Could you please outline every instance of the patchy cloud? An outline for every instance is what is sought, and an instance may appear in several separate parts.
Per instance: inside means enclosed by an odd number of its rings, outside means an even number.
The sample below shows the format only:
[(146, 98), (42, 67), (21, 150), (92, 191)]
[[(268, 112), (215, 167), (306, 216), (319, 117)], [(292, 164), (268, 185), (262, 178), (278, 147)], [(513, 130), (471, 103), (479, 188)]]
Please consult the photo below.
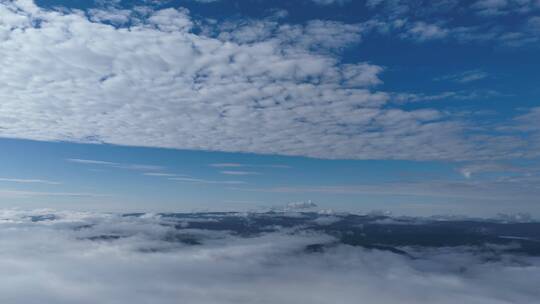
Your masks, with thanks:
[(439, 39), (446, 37), (448, 33), (445, 29), (435, 24), (429, 24), (419, 21), (421, 22), (416, 22), (413, 26), (409, 28), (405, 35), (408, 35), (417, 40), (424, 41), (426, 40)]
[(477, 70), (471, 70), (460, 73), (447, 75), (436, 78), (435, 80), (440, 81), (448, 80), (460, 83), (467, 83), (476, 81), (484, 79), (490, 76), (489, 75), (488, 73), (479, 69), (475, 69)]
[[(127, 12), (110, 12), (115, 18), (96, 11), (86, 15), (79, 11), (42, 9), (30, 1), (1, 1), (2, 17), (0, 24), (0, 63), (2, 67), (0, 97), (3, 101), (0, 111), (0, 137), (15, 138), (203, 150), (308, 156), (321, 158), (445, 160), (526, 157), (538, 156), (538, 151), (530, 148), (533, 143), (522, 140), (524, 134), (500, 134), (492, 127), (483, 132), (471, 121), (463, 121), (448, 112), (432, 109), (404, 109), (387, 104), (393, 93), (378, 90), (385, 67), (369, 62), (343, 63), (337, 54), (352, 44), (360, 43), (365, 32), (382, 26), (373, 23), (349, 24), (335, 21), (313, 20), (300, 25), (280, 24), (268, 20), (218, 24), (205, 30), (195, 30), (198, 24), (186, 9), (135, 9), (130, 12), (130, 26), (114, 25), (112, 21), (122, 23)], [(394, 28), (420, 40), (440, 39), (456, 31), (427, 21), (399, 22), (397, 17), (391, 21)], [(154, 171), (141, 166), (140, 170)]]
[[(421, 42), (444, 39), (462, 43), (480, 43), (493, 42), (511, 47), (518, 47), (535, 44), (539, 41), (537, 36), (527, 27), (527, 18), (534, 18), (540, 10), (540, 6), (537, 2), (528, 0), (523, 1), (517, 0), (492, 0), (464, 1), (455, 0), (449, 1), (419, 1), (397, 0), (370, 0), (366, 2), (366, 7), (376, 14), (365, 25), (371, 25), (373, 29), (382, 34), (397, 34), (404, 39), (412, 39)], [(504, 24), (509, 25), (514, 23), (516, 15), (521, 18), (516, 27), (500, 25)], [(449, 16), (459, 16), (459, 18), (449, 18)]]

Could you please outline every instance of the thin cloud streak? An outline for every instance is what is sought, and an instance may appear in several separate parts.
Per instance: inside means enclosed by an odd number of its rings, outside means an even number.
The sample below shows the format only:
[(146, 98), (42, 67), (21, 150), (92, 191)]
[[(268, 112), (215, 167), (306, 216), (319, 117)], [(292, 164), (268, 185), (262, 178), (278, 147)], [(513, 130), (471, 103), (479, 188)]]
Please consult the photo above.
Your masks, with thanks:
[(228, 175), (259, 175), (262, 173), (250, 171), (220, 171), (221, 174)]
[(489, 77), (490, 75), (486, 72), (480, 69), (475, 69), (477, 70), (471, 70), (460, 73), (447, 75), (435, 78), (434, 80), (437, 81), (451, 81), (459, 83), (468, 83), (481, 80)]
[(211, 167), (222, 168), (272, 168), (283, 169), (287, 169), (291, 168), (291, 166), (285, 165), (267, 165), (263, 164), (259, 165), (253, 164), (233, 163), (216, 163), (208, 165)]
[(20, 198), (43, 197), (87, 197), (100, 198), (109, 197), (112, 195), (104, 194), (91, 193), (79, 192), (51, 192), (29, 191), (24, 191), (4, 189), (0, 189), (0, 197), (9, 198)]
[(169, 180), (175, 181), (188, 183), (205, 184), (220, 184), (231, 185), (242, 184), (246, 184), (246, 182), (242, 181), (222, 181), (210, 180), (194, 178), (182, 177), (179, 177), (175, 178), (169, 178)]
[(89, 165), (94, 165), (122, 169), (138, 171), (159, 171), (165, 168), (161, 166), (152, 165), (138, 164), (128, 164), (113, 162), (97, 160), (71, 158), (66, 160), (69, 162), (82, 164)]
[(27, 184), (25, 183), (32, 184), (38, 184), (55, 185), (59, 185), (63, 183), (59, 182), (53, 181), (38, 179), (30, 179), (10, 178), (0, 178), (0, 182), (5, 182), (20, 183)]
[(179, 177), (186, 176), (188, 175), (179, 174), (169, 173), (151, 172), (146, 172), (148, 173), (143, 173), (144, 176), (161, 177)]

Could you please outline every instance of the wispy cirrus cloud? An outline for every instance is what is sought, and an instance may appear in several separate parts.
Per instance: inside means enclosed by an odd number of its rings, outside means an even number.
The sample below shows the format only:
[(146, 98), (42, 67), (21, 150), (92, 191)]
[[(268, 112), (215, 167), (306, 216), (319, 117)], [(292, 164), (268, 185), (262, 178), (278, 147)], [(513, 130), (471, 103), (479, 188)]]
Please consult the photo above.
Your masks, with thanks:
[(0, 197), (7, 198), (21, 198), (44, 197), (72, 197), (77, 198), (82, 197), (95, 198), (99, 198), (110, 197), (110, 195), (106, 194), (93, 193), (87, 192), (59, 192), (37, 191), (28, 191), (18, 190), (4, 189), (0, 189)]
[(468, 179), (472, 178), (476, 174), (492, 172), (501, 172), (505, 173), (516, 172), (527, 172), (515, 166), (509, 164), (501, 163), (486, 162), (484, 163), (475, 163), (462, 166), (458, 170), (464, 177)]
[(447, 75), (435, 78), (436, 81), (442, 81), (446, 80), (461, 83), (467, 83), (476, 81), (484, 79), (489, 77), (490, 75), (486, 72), (480, 69), (474, 69), (476, 70), (471, 70), (460, 73)]
[(482, 162), (475, 162), (463, 164), (456, 169), (467, 179), (471, 179), (477, 175), (486, 174), (495, 174), (499, 180), (516, 180), (532, 179), (540, 177), (540, 166), (534, 162), (525, 162), (520, 164), (516, 164), (508, 162), (501, 162), (486, 161)]
[(169, 178), (169, 180), (187, 183), (202, 184), (214, 184), (231, 185), (235, 185), (246, 184), (246, 182), (244, 181), (228, 180), (213, 180), (203, 179), (188, 177), (171, 177), (173, 178)]
[(220, 171), (221, 174), (228, 175), (258, 175), (262, 174), (260, 172), (250, 171), (239, 171), (227, 170), (225, 171)]
[(209, 165), (210, 167), (225, 168), (235, 168), (249, 166), (249, 165), (242, 164), (238, 163), (214, 163)]
[[(527, 24), (527, 20), (532, 16), (536, 16), (540, 10), (540, 5), (535, 1), (479, 0), (475, 1), (435, 1), (379, 0), (370, 0), (366, 2), (366, 7), (376, 15), (366, 23), (375, 31), (385, 35), (396, 35), (400, 38), (424, 43), (432, 41), (442, 40), (463, 43), (494, 42), (509, 47), (518, 47), (537, 44), (539, 40)], [(516, 16), (520, 16), (518, 29), (512, 26), (504, 26)], [(456, 20), (456, 16), (462, 17), (469, 22), (460, 22)], [(474, 12), (476, 16), (470, 16), (470, 12)]]
[(337, 4), (338, 5), (342, 5), (347, 3), (351, 1), (352, 0), (310, 0), (313, 2), (319, 5), (333, 5)]
[(60, 182), (47, 180), (39, 179), (30, 179), (12, 178), (8, 178), (2, 177), (1, 179), (0, 177), (0, 182), (20, 183), (27, 184), (39, 184), (54, 185), (58, 185), (63, 184)]
[(500, 97), (509, 95), (495, 90), (462, 90), (458, 91), (446, 91), (438, 93), (433, 94), (417, 93), (396, 93), (391, 95), (392, 102), (401, 103), (412, 102), (435, 101), (451, 100), (472, 101), (484, 100), (486, 99)]
[(209, 165), (210, 167), (221, 168), (267, 168), (286, 169), (290, 169), (291, 167), (292, 166), (277, 164), (256, 164), (236, 163), (214, 163)]
[(186, 175), (170, 173), (154, 172), (147, 172), (142, 174), (145, 176), (162, 177), (179, 177), (184, 176)]
[(487, 17), (502, 16), (512, 14), (521, 14), (530, 12), (536, 8), (540, 8), (540, 3), (537, 1), (523, 1), (501, 0), (476, 0), (471, 4), (471, 8), (476, 11), (476, 13), (482, 16)]
[(159, 171), (165, 168), (162, 166), (151, 165), (139, 164), (119, 163), (99, 160), (81, 159), (71, 158), (66, 160), (69, 162), (87, 165), (92, 165), (108, 167), (114, 168), (131, 170), (140, 171)]
[(83, 164), (96, 165), (111, 166), (115, 166), (119, 164), (117, 163), (105, 161), (97, 160), (81, 159), (71, 158), (66, 160), (69, 162), (78, 163)]

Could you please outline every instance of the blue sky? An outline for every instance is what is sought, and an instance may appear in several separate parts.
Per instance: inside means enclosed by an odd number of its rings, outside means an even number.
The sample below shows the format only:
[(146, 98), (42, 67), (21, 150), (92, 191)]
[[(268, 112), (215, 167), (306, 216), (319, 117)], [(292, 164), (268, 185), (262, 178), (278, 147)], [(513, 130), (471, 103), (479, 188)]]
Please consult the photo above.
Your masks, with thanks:
[(423, 1), (379, 0), (357, 1), (306, 0), (290, 1), (20, 1), (0, 1), (0, 100), (0, 201), (5, 207), (75, 209), (175, 211), (206, 210), (249, 210), (285, 206), (288, 202), (312, 200), (322, 208), (355, 211), (383, 210), (420, 215), (455, 213), (487, 216), (500, 212), (527, 212), (540, 215), (540, 121), (539, 86), (540, 2), (531, 0)]

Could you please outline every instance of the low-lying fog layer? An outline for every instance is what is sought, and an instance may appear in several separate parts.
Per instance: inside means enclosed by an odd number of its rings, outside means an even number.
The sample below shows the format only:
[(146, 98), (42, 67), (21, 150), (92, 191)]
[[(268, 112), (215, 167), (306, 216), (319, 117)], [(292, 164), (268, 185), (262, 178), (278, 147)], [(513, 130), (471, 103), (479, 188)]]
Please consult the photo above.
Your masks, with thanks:
[(540, 224), (486, 221), (409, 219), (372, 216), (267, 213), (257, 214), (206, 213), (202, 214), (115, 214), (26, 212), (5, 210), (0, 212), (0, 303), (224, 303), (458, 303), (478, 304), (521, 303), (540, 303)]

